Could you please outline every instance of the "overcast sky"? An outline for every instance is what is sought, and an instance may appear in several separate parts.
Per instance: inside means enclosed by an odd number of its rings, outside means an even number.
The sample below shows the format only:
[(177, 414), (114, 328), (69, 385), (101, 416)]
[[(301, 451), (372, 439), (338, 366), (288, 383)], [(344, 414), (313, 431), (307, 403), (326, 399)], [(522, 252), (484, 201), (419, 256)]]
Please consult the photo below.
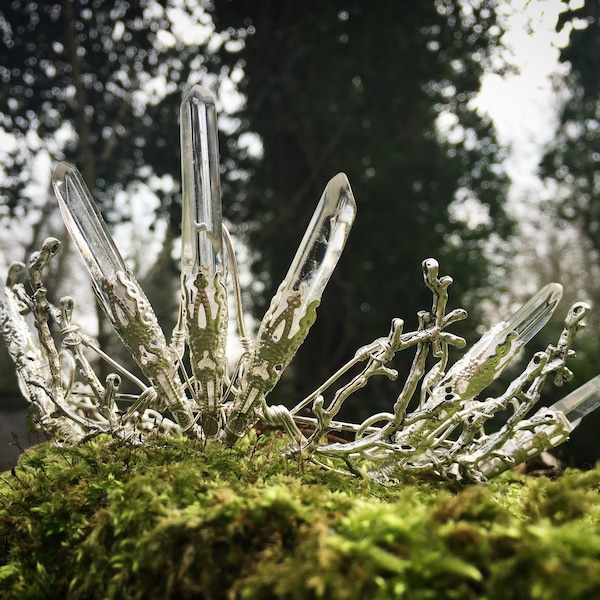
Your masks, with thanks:
[(484, 78), (482, 90), (477, 100), (477, 106), (492, 117), (501, 143), (511, 148), (511, 156), (506, 166), (517, 187), (530, 186), (535, 184), (534, 172), (544, 145), (553, 137), (557, 119), (557, 99), (553, 89), (553, 80), (564, 68), (558, 61), (560, 48), (568, 42), (568, 27), (558, 34), (555, 29), (559, 13), (567, 6), (558, 0), (510, 0), (504, 7), (507, 31), (502, 41), (512, 52), (511, 59), (518, 69), (518, 73), (500, 76), (492, 73)]

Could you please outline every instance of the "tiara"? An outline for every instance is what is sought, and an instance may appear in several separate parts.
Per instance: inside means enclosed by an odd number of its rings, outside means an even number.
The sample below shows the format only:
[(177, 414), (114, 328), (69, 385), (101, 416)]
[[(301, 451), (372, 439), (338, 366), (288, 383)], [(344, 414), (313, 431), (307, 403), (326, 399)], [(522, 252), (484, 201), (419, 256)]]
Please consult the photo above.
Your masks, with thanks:
[[(231, 446), (259, 421), (284, 431), (288, 439), (285, 452), (311, 460), (327, 469), (368, 478), (392, 486), (403, 473), (425, 473), (452, 480), (484, 481), (565, 441), (581, 419), (600, 404), (600, 375), (551, 406), (532, 411), (549, 376), (559, 386), (573, 377), (565, 362), (574, 354), (571, 345), (590, 307), (581, 301), (570, 308), (557, 344), (536, 353), (500, 396), (488, 397), (485, 392), (530, 339), (548, 322), (562, 295), (562, 287), (554, 282), (544, 287), (508, 319), (495, 325), (450, 367), (448, 347), (465, 348), (466, 341), (448, 330), (468, 315), (464, 309), (446, 310), (451, 277), (439, 275), (439, 264), (433, 257), (422, 262), (424, 284), (432, 293), (432, 308), (418, 312), (418, 329), (406, 333), (402, 319), (393, 318), (389, 333), (358, 349), (353, 358), (293, 408), (268, 404), (268, 397), (314, 324), (320, 299), (343, 250), (356, 214), (356, 203), (347, 178), (342, 172), (329, 180), (284, 280), (279, 286), (254, 338), (247, 334), (236, 261), (231, 238), (222, 221), (215, 100), (205, 88), (195, 84), (180, 105), (183, 203), (180, 300), (177, 323), (168, 342), (146, 295), (121, 256), (80, 173), (71, 164), (59, 163), (53, 175), (53, 186), (65, 224), (87, 268), (98, 303), (142, 372), (145, 382), (107, 355), (74, 321), (75, 299), (66, 296), (53, 305), (44, 286), (44, 269), (60, 248), (59, 240), (49, 237), (28, 264), (13, 263), (0, 287), (0, 327), (16, 369), (21, 392), (30, 405), (30, 422), (60, 443), (77, 444), (102, 433), (138, 444), (155, 435), (175, 435)], [(379, 412), (356, 424), (336, 419), (343, 405), (373, 377), (399, 378), (391, 362), (398, 351), (414, 352), (410, 370), (388, 412)], [(233, 306), (242, 355), (234, 366), (228, 363), (229, 305)], [(89, 353), (106, 362), (112, 372), (101, 381)], [(120, 392), (125, 377), (139, 390), (135, 394)]]

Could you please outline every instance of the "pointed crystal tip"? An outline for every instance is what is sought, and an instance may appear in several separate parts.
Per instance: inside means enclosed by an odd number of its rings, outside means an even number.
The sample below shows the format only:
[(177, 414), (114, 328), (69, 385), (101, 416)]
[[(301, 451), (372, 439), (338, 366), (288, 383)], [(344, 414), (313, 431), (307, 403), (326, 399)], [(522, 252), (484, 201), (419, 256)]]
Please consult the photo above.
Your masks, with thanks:
[(202, 85), (198, 84), (194, 84), (187, 92), (184, 96), (183, 103), (189, 102), (193, 100), (206, 103), (215, 103), (215, 95)]
[(534, 337), (544, 326), (550, 318), (559, 302), (562, 297), (563, 290), (562, 285), (555, 283), (549, 283), (540, 290), (509, 319), (506, 324), (506, 329), (513, 329), (518, 333), (520, 342), (524, 344)]
[(324, 196), (325, 196), (339, 203), (343, 198), (343, 205), (349, 208), (352, 211), (351, 220), (354, 219), (356, 211), (356, 203), (348, 178), (345, 173), (340, 172), (329, 180), (324, 191)]
[(342, 172), (338, 173), (329, 180), (326, 186), (326, 191), (330, 191), (339, 190), (345, 187), (350, 188), (350, 184), (348, 178), (346, 174)]
[(62, 185), (67, 175), (72, 175), (76, 171), (76, 167), (68, 162), (62, 161), (57, 164), (55, 168), (53, 173), (52, 180), (55, 185)]
[(579, 420), (600, 407), (600, 375), (596, 376), (551, 406), (550, 409), (562, 412), (568, 419), (572, 423)]
[(103, 280), (114, 278), (116, 273), (120, 271), (128, 274), (128, 270), (111, 236), (90, 192), (76, 167), (66, 162), (61, 162), (56, 166), (53, 176), (52, 181), (63, 220), (68, 231), (75, 243), (92, 277), (94, 283), (99, 293), (101, 289)]

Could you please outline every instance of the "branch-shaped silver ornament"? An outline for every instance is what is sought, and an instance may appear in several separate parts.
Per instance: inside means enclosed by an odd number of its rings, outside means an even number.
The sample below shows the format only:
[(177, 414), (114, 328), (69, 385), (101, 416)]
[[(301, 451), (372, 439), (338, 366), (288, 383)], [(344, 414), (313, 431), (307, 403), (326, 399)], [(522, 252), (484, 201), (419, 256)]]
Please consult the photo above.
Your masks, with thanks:
[[(181, 104), (182, 193), (183, 203), (180, 317), (169, 345), (145, 294), (125, 264), (78, 170), (63, 162), (57, 166), (53, 181), (62, 216), (89, 272), (97, 299), (149, 383), (141, 381), (109, 356), (76, 324), (74, 299), (65, 296), (57, 307), (50, 302), (44, 282), (44, 269), (60, 248), (60, 241), (50, 237), (32, 257), (29, 268), (18, 262), (10, 268), (5, 285), (0, 283), (0, 328), (16, 367), (21, 391), (32, 407), (32, 421), (60, 441), (73, 444), (104, 432), (121, 439), (143, 442), (148, 434), (180, 435), (233, 444), (258, 420), (284, 430), (290, 439), (287, 452), (310, 459), (328, 469), (371, 478), (389, 486), (403, 473), (420, 473), (467, 481), (484, 481), (510, 467), (564, 441), (584, 416), (600, 405), (600, 376), (551, 406), (531, 413), (549, 376), (560, 386), (573, 376), (566, 363), (573, 354), (571, 346), (590, 307), (581, 302), (572, 306), (557, 344), (538, 351), (498, 397), (485, 397), (486, 391), (551, 316), (562, 294), (559, 284), (548, 284), (508, 320), (493, 326), (462, 358), (449, 367), (449, 347), (464, 348), (465, 340), (447, 330), (467, 316), (463, 308), (446, 312), (452, 278), (439, 275), (439, 263), (431, 258), (422, 262), (424, 283), (432, 294), (431, 309), (418, 312), (418, 329), (406, 332), (402, 319), (393, 318), (389, 333), (360, 348), (352, 359), (293, 408), (268, 405), (268, 397), (315, 322), (318, 304), (344, 247), (356, 213), (356, 204), (346, 176), (339, 173), (328, 183), (294, 259), (252, 341), (246, 334), (236, 262), (229, 234), (222, 224), (215, 101), (203, 87), (193, 86)], [(410, 371), (387, 411), (374, 414), (357, 424), (337, 420), (340, 409), (375, 377), (399, 378), (392, 362), (397, 352), (415, 351)], [(226, 280), (228, 262), (237, 306), (236, 315), (244, 352), (237, 366), (229, 373), (226, 358), (228, 322)], [(102, 382), (97, 376), (87, 351), (93, 351), (114, 370)], [(139, 394), (121, 394), (121, 377), (128, 377), (141, 389)], [(491, 419), (508, 413), (500, 429), (485, 431)], [(30, 292), (19, 280), (28, 275)], [(344, 435), (347, 441), (331, 440), (331, 435)], [(33, 320), (38, 335), (33, 335), (28, 321)], [(190, 372), (184, 367), (189, 356)]]

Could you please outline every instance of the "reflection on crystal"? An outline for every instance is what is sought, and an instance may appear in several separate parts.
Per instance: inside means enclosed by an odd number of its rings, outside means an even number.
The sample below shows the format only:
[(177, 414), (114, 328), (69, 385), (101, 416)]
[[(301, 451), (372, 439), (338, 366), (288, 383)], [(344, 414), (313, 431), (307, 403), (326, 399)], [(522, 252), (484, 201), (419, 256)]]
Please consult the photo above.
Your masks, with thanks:
[(563, 413), (574, 426), (585, 416), (600, 407), (600, 375), (598, 375), (587, 382), (550, 407), (551, 410)]
[(329, 181), (288, 271), (261, 325), (261, 329), (273, 323), (288, 308), (288, 298), (295, 297), (296, 304), (293, 320), (289, 327), (288, 336), (294, 336), (299, 327), (299, 320), (305, 315), (309, 305), (320, 299), (340, 257), (347, 239), (356, 214), (356, 203), (346, 175), (340, 172)]
[(107, 278), (114, 281), (117, 273), (122, 272), (130, 276), (130, 272), (125, 264), (117, 248), (79, 171), (73, 166), (65, 162), (61, 162), (56, 167), (53, 178), (53, 185), (63, 220), (79, 251), (90, 273), (96, 294), (102, 303), (105, 311), (109, 312), (107, 295), (103, 290), (103, 281)]
[(559, 302), (562, 297), (563, 290), (561, 285), (557, 283), (549, 283), (536, 294), (513, 315), (506, 323), (506, 331), (513, 329), (517, 332), (518, 336), (516, 341), (520, 348), (533, 338), (544, 326), (550, 318)]
[(183, 206), (182, 229), (182, 253), (181, 264), (183, 277), (195, 277), (201, 269), (210, 281), (217, 273), (223, 276), (221, 195), (220, 184), (217, 121), (214, 97), (206, 89), (199, 85), (194, 85), (185, 97), (181, 106), (181, 145)]

